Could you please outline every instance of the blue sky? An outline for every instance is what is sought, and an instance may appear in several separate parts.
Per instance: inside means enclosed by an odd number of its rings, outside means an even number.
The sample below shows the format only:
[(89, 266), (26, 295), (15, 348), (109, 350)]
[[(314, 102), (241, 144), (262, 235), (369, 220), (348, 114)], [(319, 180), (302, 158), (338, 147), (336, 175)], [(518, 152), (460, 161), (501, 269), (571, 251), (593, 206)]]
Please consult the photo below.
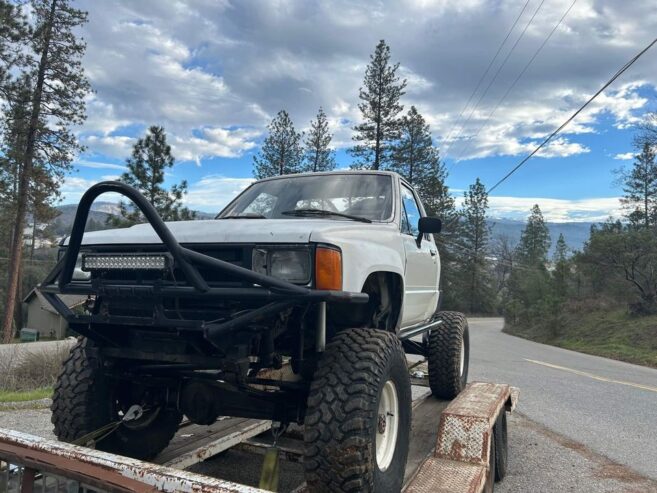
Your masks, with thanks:
[[(132, 144), (150, 124), (165, 125), (178, 162), (166, 179), (172, 184), (186, 178), (190, 186), (187, 204), (199, 210), (216, 211), (251, 181), (252, 160), (265, 134), (267, 124), (280, 108), (287, 109), (299, 130), (305, 129), (321, 105), (329, 116), (339, 165), (348, 167), (351, 127), (360, 120), (357, 95), (369, 56), (378, 40), (384, 38), (391, 47), (393, 60), (400, 62), (400, 73), (409, 83), (402, 101), (407, 109), (413, 103), (426, 118), (450, 172), (448, 183), (457, 195), (479, 176), (490, 187), (566, 118), (633, 55), (654, 38), (657, 26), (657, 11), (651, 1), (578, 0), (508, 96), (490, 118), (490, 112), (569, 7), (573, 0), (526, 0), (498, 2), (479, 0), (400, 0), (387, 2), (235, 1), (130, 1), (98, 2), (82, 0), (77, 3), (90, 13), (83, 34), (89, 46), (83, 63), (95, 91), (88, 101), (89, 120), (76, 132), (88, 151), (76, 159), (74, 172), (63, 182), (64, 203), (74, 203), (92, 183), (120, 175)], [(533, 203), (539, 203), (550, 221), (599, 220), (618, 213), (619, 188), (613, 170), (631, 164), (632, 138), (644, 113), (657, 109), (657, 53), (648, 53), (540, 154), (495, 191), (490, 200), (492, 216), (523, 218)], [(472, 101), (482, 100), (478, 106), (463, 107), (516, 17), (519, 21)], [(499, 68), (499, 73), (484, 96), (483, 91)]]

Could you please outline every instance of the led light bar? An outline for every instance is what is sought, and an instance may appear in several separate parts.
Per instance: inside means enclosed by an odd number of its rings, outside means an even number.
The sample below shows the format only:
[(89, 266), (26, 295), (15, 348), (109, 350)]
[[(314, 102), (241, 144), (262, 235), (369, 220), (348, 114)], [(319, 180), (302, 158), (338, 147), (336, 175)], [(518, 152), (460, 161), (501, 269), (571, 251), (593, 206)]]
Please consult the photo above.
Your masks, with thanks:
[(154, 254), (125, 254), (121, 255), (103, 254), (83, 254), (82, 259), (82, 270), (86, 272), (104, 270), (163, 270), (167, 269), (168, 263), (168, 258), (166, 255)]

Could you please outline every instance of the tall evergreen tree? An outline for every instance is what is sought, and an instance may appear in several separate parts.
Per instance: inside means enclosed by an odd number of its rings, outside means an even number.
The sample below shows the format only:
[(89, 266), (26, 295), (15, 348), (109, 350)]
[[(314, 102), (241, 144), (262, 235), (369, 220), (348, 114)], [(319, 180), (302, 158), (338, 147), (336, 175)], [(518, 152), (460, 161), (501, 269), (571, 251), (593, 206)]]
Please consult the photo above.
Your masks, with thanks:
[[(171, 153), (171, 147), (167, 143), (165, 129), (160, 126), (151, 126), (145, 137), (138, 139), (133, 148), (132, 155), (126, 162), (128, 171), (121, 175), (120, 181), (132, 186), (139, 190), (155, 208), (162, 219), (168, 221), (188, 220), (195, 218), (195, 213), (182, 206), (182, 200), (187, 191), (188, 186), (185, 179), (179, 185), (174, 185), (168, 190), (163, 187), (166, 171), (174, 166), (176, 160)], [(121, 202), (120, 207), (120, 217), (112, 216), (108, 217), (108, 223), (115, 226), (124, 227), (146, 221), (140, 211)]]
[(29, 30), (26, 19), (19, 10), (19, 6), (11, 2), (4, 0), (0, 0), (0, 95), (4, 98), (7, 94), (6, 89), (4, 85), (9, 78), (10, 70), (16, 66), (26, 61), (23, 50), (24, 44), (28, 36)]
[(493, 295), (487, 256), (490, 231), (487, 223), (488, 193), (478, 177), (476, 181), (464, 194), (464, 203), (462, 213), (463, 220), (462, 224), (460, 245), (461, 249), (459, 263), (461, 267), (459, 274), (462, 285), (460, 295), (465, 302), (465, 309), (472, 313), (486, 313), (491, 311), (493, 307)]
[(315, 120), (311, 121), (311, 127), (305, 141), (305, 157), (304, 170), (311, 172), (329, 171), (334, 169), (336, 165), (334, 153), (334, 150), (329, 147), (332, 139), (332, 135), (329, 130), (329, 126), (327, 117), (321, 106)]
[(269, 135), (265, 139), (258, 155), (254, 156), (254, 176), (258, 179), (279, 175), (299, 173), (302, 169), (303, 151), (301, 144), (303, 134), (296, 131), (287, 111), (281, 109), (268, 126)]
[(625, 195), (620, 201), (628, 211), (628, 217), (631, 223), (647, 228), (657, 224), (657, 165), (653, 146), (648, 142), (644, 142), (640, 154), (638, 154), (631, 170), (622, 174), (623, 188)]
[(399, 137), (399, 123), (398, 115), (404, 108), (399, 102), (406, 86), (406, 80), (401, 80), (397, 74), (399, 63), (390, 65), (390, 48), (382, 39), (376, 47), (374, 54), (370, 56), (370, 62), (366, 69), (363, 85), (358, 92), (361, 102), (358, 106), (362, 116), (363, 122), (354, 127), (355, 134), (352, 139), (358, 143), (351, 149), (351, 153), (357, 160), (354, 167), (377, 170), (384, 167), (390, 161), (391, 146)]
[(29, 41), (24, 48), (24, 64), (18, 71), (18, 76), (9, 84), (4, 84), (5, 89), (4, 99), (7, 105), (16, 104), (27, 90), (30, 94), (26, 121), (18, 124), (25, 129), (24, 146), (19, 152), (17, 189), (13, 231), (11, 242), (3, 331), (5, 341), (9, 341), (13, 334), (12, 314), (16, 305), (23, 250), (23, 233), (29, 202), (31, 184), (35, 177), (34, 169), (39, 168), (54, 182), (70, 169), (72, 159), (81, 148), (70, 128), (82, 123), (86, 117), (85, 110), (85, 100), (90, 88), (81, 65), (81, 59), (87, 46), (77, 35), (79, 29), (87, 20), (86, 12), (73, 8), (68, 0), (31, 0), (33, 28), (30, 32)]
[(557, 299), (552, 288), (550, 275), (547, 269), (547, 255), (551, 242), (548, 229), (544, 220), (539, 206), (535, 204), (532, 208), (515, 253), (516, 261), (512, 269), (507, 286), (507, 295), (505, 307), (505, 313), (512, 324), (529, 320), (544, 318), (555, 314)]
[(520, 262), (527, 266), (544, 266), (547, 261), (547, 256), (551, 243), (550, 235), (539, 206), (536, 203), (532, 208), (526, 225), (521, 234), (520, 241), (518, 245), (518, 258)]
[(568, 296), (570, 273), (570, 265), (568, 253), (569, 249), (564, 237), (561, 232), (557, 241), (553, 258), (554, 269), (553, 274), (555, 293), (559, 299), (564, 299)]
[(421, 187), (425, 178), (439, 166), (439, 158), (438, 151), (433, 145), (430, 129), (424, 118), (417, 110), (415, 106), (411, 106), (407, 114), (402, 117), (399, 122), (400, 136), (399, 140), (392, 145), (391, 160), (387, 168), (397, 172), (403, 176), (414, 186)]

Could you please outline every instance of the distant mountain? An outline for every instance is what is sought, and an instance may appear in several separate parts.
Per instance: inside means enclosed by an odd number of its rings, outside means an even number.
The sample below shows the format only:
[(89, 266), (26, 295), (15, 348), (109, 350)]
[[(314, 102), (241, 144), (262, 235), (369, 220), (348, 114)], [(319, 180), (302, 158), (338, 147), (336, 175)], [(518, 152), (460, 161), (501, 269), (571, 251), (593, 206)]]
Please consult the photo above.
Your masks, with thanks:
[[(118, 215), (120, 212), (119, 204), (112, 202), (100, 202), (94, 202), (91, 208), (87, 224), (86, 231), (93, 231), (107, 228), (106, 223), (108, 218), (113, 215)], [(77, 210), (77, 205), (73, 204), (63, 205), (57, 207), (60, 214), (53, 222), (53, 227), (55, 235), (61, 236), (70, 234)], [(213, 219), (216, 214), (196, 211), (197, 219)]]
[[(596, 223), (584, 222), (568, 222), (560, 223), (548, 222), (547, 225), (550, 231), (552, 242), (550, 256), (553, 252), (555, 245), (560, 233), (563, 233), (569, 247), (574, 250), (580, 250), (589, 237), (590, 227)], [(492, 233), (492, 237), (507, 236), (513, 244), (518, 242), (525, 225), (524, 221), (500, 218), (488, 220)], [(117, 203), (100, 201), (93, 204), (90, 212), (87, 230), (105, 229), (107, 217), (119, 214), (119, 207)], [(78, 205), (63, 205), (57, 207), (61, 214), (55, 220), (53, 224), (56, 235), (66, 235), (70, 233)], [(197, 219), (213, 219), (216, 214), (196, 211)]]
[[(95, 202), (90, 211), (86, 230), (90, 231), (93, 230), (103, 229), (108, 218), (112, 215), (118, 213), (118, 205), (110, 202)], [(58, 236), (62, 236), (70, 234), (77, 210), (77, 205), (73, 204), (56, 206), (60, 214), (52, 223), (54, 234)]]
[[(597, 223), (585, 222), (566, 222), (562, 223), (548, 222), (547, 225), (552, 239), (550, 251), (550, 256), (554, 251), (555, 245), (561, 233), (563, 235), (570, 249), (577, 250), (581, 250), (584, 244), (589, 238), (591, 226)], [(512, 243), (517, 243), (520, 239), (521, 233), (525, 226), (525, 221), (505, 219), (492, 219), (488, 221), (492, 231), (492, 237), (506, 236), (510, 239)]]

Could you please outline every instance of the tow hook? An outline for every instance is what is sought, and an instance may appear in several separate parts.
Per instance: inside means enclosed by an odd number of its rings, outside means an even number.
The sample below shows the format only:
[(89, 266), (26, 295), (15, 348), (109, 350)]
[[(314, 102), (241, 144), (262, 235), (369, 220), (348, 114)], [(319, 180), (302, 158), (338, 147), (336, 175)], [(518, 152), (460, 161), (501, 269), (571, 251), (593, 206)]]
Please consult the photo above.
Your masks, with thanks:
[(131, 406), (125, 414), (122, 419), (123, 422), (127, 422), (137, 420), (142, 417), (144, 413), (143, 408), (139, 405), (135, 405), (137, 404)]

